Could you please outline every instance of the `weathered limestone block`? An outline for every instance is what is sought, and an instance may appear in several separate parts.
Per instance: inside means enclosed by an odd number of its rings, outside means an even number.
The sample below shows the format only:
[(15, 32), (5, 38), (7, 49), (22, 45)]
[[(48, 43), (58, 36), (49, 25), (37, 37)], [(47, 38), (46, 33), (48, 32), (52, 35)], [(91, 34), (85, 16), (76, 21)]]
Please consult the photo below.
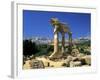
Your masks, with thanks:
[(25, 61), (25, 64), (23, 65), (23, 69), (31, 69), (31, 60), (29, 60)]
[(81, 61), (74, 61), (76, 62), (72, 61), (70, 63), (70, 67), (76, 67), (81, 66)]
[(80, 53), (76, 56), (79, 58), (86, 56), (82, 53)]
[(68, 61), (72, 61), (73, 59), (73, 57), (72, 56), (68, 56), (67, 59)]
[(86, 64), (89, 65), (91, 65), (91, 55), (87, 55), (81, 58), (84, 59)]
[(63, 65), (67, 67), (70, 67), (70, 63), (71, 59), (67, 59), (65, 60)]
[(42, 61), (40, 60), (35, 60), (35, 59), (31, 61), (31, 67), (32, 69), (45, 68), (45, 67)]
[(42, 57), (41, 58), (37, 58), (37, 60), (39, 60), (43, 61), (43, 63), (45, 67), (49, 67), (50, 65), (50, 60), (48, 58)]
[(77, 57), (78, 53), (79, 55), (79, 50), (75, 48), (75, 49), (72, 50), (71, 55), (75, 57)]
[(64, 62), (63, 66), (70, 67), (70, 63), (73, 59), (73, 57), (69, 55), (69, 56), (66, 57), (68, 58), (63, 61)]

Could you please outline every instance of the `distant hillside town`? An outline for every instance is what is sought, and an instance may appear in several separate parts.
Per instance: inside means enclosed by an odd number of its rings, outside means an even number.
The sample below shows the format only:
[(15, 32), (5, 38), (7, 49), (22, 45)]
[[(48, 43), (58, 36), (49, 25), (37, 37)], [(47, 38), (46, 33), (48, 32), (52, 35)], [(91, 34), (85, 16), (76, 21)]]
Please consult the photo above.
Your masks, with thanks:
[[(31, 40), (31, 41), (36, 43), (37, 45), (40, 44), (46, 44), (53, 45), (53, 40), (49, 38), (45, 37), (34, 37), (30, 38), (23, 39), (25, 40)], [(72, 43), (75, 44), (83, 43), (89, 41), (91, 41), (90, 37), (78, 37), (80, 38), (73, 39)], [(68, 39), (65, 40), (65, 45), (68, 45)], [(59, 46), (61, 42), (61, 41), (60, 39), (59, 42)]]

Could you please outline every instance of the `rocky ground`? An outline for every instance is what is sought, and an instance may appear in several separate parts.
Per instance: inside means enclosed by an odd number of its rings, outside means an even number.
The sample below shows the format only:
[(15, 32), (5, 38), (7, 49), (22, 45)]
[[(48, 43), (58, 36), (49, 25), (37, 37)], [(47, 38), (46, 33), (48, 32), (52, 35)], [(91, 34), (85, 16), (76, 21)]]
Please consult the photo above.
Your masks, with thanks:
[(67, 58), (62, 58), (64, 57), (57, 59), (51, 59), (47, 56), (41, 56), (33, 58), (30, 59), (30, 58), (24, 61), (23, 68), (24, 69), (33, 69), (48, 68), (55, 68), (70, 67), (80, 67), (87, 66), (91, 66), (91, 55), (84, 55), (80, 53), (81, 54), (77, 54), (77, 56), (75, 56), (69, 55), (65, 57)]

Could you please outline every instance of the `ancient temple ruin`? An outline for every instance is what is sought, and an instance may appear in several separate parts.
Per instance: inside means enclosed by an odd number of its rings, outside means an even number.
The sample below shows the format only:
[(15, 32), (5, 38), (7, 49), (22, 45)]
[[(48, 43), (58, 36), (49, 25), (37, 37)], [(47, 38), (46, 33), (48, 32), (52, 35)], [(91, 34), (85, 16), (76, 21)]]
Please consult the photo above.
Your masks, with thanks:
[[(74, 39), (72, 44), (72, 33), (68, 25), (69, 24), (66, 24), (60, 21), (56, 18), (51, 18), (51, 20), (50, 21), (54, 30), (53, 33), (54, 31), (54, 38), (53, 42), (54, 48), (53, 54), (52, 52), (50, 56), (44, 54), (44, 55), (37, 56), (33, 55), (28, 56), (24, 56), (23, 63), (23, 69), (46, 69), (46, 68), (48, 69), (49, 67), (53, 68), (68, 67), (79, 67), (83, 66), (81, 67), (86, 66), (84, 67), (89, 66), (91, 66), (91, 54), (86, 54), (86, 52), (82, 52), (82, 50), (88, 49), (86, 48), (82, 48), (76, 44), (74, 43)], [(65, 34), (69, 35), (68, 36), (68, 43), (67, 47), (66, 47), (65, 43), (66, 45), (65, 40)], [(61, 35), (61, 37), (62, 39), (60, 43), (59, 37), (59, 32)], [(89, 48), (91, 46), (84, 46)], [(61, 43), (61, 46), (58, 45)]]
[[(72, 44), (72, 32), (70, 30), (68, 25), (62, 22), (61, 22), (56, 18), (51, 18), (51, 23), (54, 29), (54, 51), (50, 56), (50, 58), (58, 58), (62, 57), (65, 51), (65, 34), (67, 33), (69, 37), (69, 50), (71, 48)], [(59, 34), (57, 33), (60, 33), (62, 37), (62, 42), (61, 40), (62, 44), (62, 50), (59, 50)]]

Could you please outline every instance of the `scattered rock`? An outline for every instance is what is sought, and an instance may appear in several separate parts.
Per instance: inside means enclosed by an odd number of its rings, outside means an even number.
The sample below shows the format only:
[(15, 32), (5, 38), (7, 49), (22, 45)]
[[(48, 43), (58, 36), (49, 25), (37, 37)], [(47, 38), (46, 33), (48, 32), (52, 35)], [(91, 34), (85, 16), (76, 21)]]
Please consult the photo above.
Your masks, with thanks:
[(44, 68), (44, 65), (42, 61), (36, 60), (32, 60), (31, 64), (32, 68), (33, 69)]
[(75, 49), (72, 50), (71, 54), (73, 57), (77, 57), (78, 53), (79, 55), (79, 50), (75, 48)]
[(31, 69), (31, 63), (30, 65), (31, 61), (29, 60), (25, 61), (25, 64), (23, 65), (23, 69)]
[(76, 62), (71, 61), (70, 63), (70, 67), (74, 67), (81, 66), (81, 61), (74, 61)]
[(91, 56), (89, 55), (87, 55), (81, 58), (84, 59), (87, 65), (91, 65)]

